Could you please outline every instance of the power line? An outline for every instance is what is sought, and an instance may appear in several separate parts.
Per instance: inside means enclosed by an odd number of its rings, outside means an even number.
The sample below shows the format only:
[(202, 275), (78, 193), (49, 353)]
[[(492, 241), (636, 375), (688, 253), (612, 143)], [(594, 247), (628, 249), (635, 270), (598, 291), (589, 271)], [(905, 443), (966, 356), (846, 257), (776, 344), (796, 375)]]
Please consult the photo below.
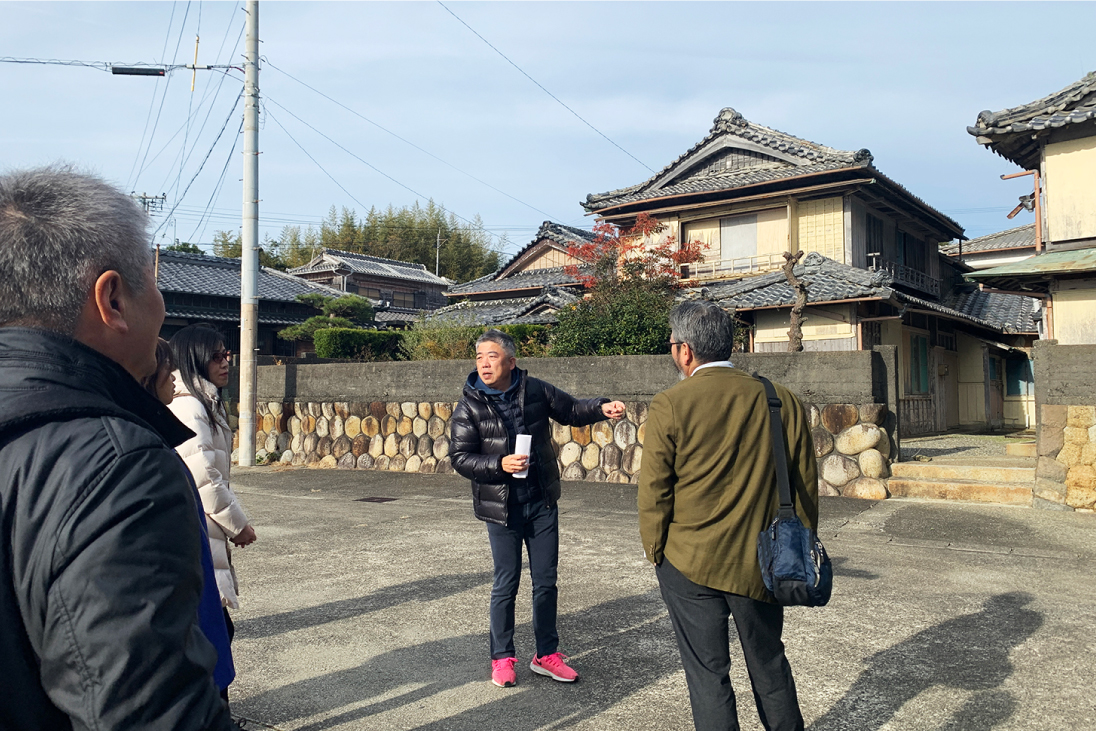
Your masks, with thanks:
[[(431, 200), (430, 197), (418, 192), (394, 178), (340, 144), (307, 122), (303, 120), (288, 109), (267, 96), (265, 101), (276, 106), (313, 131), (349, 155), (389, 180), (408, 191), (417, 197), (424, 200)], [(442, 210), (448, 212), (471, 225), (472, 222), (456, 213), (448, 210), (443, 206), (438, 206)], [(350, 197), (364, 207), (364, 204), (359, 201), (347, 192)], [(502, 237), (490, 233), (501, 241)], [(346, 191), (341, 184), (336, 183), (339, 187)]]
[(194, 239), (200, 225), (201, 232), (204, 236), (205, 230), (204, 222), (208, 221), (207, 214), (212, 211), (212, 206), (214, 202), (219, 196), (224, 182), (228, 167), (234, 155), (239, 138), (239, 133), (234, 138), (233, 143), (217, 184), (195, 228), (194, 232), (192, 232), (191, 239)]
[(270, 67), (301, 85), (386, 133), (454, 170), (470, 178), (492, 190), (551, 219), (558, 218), (531, 205), (471, 174), (463, 170), (365, 116), (321, 91), (276, 66), (267, 59), (266, 66)]
[(652, 173), (656, 172), (595, 127), (529, 75), (515, 63), (446, 6), (441, 0), (437, 0), (438, 4), (518, 71), (587, 126), (614, 146)]
[[(164, 220), (152, 234), (153, 240), (155, 236), (171, 217), (179, 205), (202, 170), (221, 138), (244, 93), (244, 88), (242, 87), (221, 129), (202, 162), (173, 207)], [(242, 131), (243, 122), (241, 118), (240, 129)]]

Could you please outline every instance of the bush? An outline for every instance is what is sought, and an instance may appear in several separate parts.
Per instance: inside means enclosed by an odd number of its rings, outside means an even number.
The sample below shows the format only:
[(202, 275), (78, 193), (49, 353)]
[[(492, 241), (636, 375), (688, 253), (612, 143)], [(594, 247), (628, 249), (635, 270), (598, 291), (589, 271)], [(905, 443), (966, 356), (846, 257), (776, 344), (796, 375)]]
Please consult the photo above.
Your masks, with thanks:
[(671, 294), (633, 285), (619, 287), (611, 296), (597, 296), (583, 300), (557, 313), (559, 324), (552, 333), (550, 349), (553, 356), (587, 356), (664, 354), (668, 352), (670, 333), (668, 314), (674, 303)]
[(402, 358), (401, 349), (402, 333), (393, 331), (383, 331), (346, 328), (327, 328), (315, 331), (314, 336), (315, 349), (318, 357), (325, 358), (345, 358), (366, 361), (380, 361), (397, 360)]
[[(413, 328), (405, 332), (402, 346), (404, 355), (411, 360), (475, 359), (475, 342), (489, 327), (464, 323), (435, 323), (422, 318)], [(550, 328), (542, 325), (501, 325), (494, 328), (510, 335), (515, 341), (518, 357), (542, 357), (548, 355), (548, 343)]]

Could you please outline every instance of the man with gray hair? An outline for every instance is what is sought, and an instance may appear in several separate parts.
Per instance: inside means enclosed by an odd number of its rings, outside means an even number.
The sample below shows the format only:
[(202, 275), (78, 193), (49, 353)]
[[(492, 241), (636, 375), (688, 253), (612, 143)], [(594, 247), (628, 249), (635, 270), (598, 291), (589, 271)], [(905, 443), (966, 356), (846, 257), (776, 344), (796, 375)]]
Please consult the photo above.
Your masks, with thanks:
[[(696, 731), (723, 731), (739, 729), (734, 692), (729, 677), (728, 617), (734, 618), (763, 728), (773, 731), (790, 731), (804, 729), (791, 670), (782, 644), (783, 610), (763, 587), (756, 541), (776, 513), (779, 501), (766, 392), (761, 382), (732, 366), (733, 320), (714, 303), (693, 301), (680, 304), (670, 314), (672, 360), (684, 379), (654, 398), (649, 409), (638, 497), (640, 533), (646, 555), (654, 565), (675, 632), (687, 680)], [(801, 402), (783, 386), (775, 385), (780, 401), (790, 480), (801, 521), (815, 529), (818, 515), (817, 470), (808, 420)]]
[(0, 175), (0, 568), (0, 679), (0, 727), (8, 731), (51, 729), (230, 729), (231, 719), (211, 676), (217, 655), (196, 624), (202, 580), (197, 506), (182, 464), (171, 449), (192, 435), (138, 381), (155, 371), (157, 342), (165, 307), (154, 280), (144, 212), (128, 196), (97, 178), (53, 166)]
[(493, 683), (502, 688), (516, 685), (514, 632), (516, 599), (522, 563), (522, 544), (526, 545), (533, 588), (532, 619), (536, 650), (529, 667), (533, 672), (561, 682), (574, 682), (579, 676), (558, 650), (557, 615), (558, 512), (557, 502), (560, 497), (560, 476), (552, 443), (549, 417), (567, 426), (581, 426), (624, 415), (624, 403), (603, 398), (579, 400), (517, 367), (515, 343), (510, 336), (496, 329), (489, 329), (476, 341), (476, 370), (469, 374), (461, 399), (452, 416), (450, 455), (454, 470), (471, 480), (474, 516), (486, 523), (495, 568), (490, 607), (490, 647)]

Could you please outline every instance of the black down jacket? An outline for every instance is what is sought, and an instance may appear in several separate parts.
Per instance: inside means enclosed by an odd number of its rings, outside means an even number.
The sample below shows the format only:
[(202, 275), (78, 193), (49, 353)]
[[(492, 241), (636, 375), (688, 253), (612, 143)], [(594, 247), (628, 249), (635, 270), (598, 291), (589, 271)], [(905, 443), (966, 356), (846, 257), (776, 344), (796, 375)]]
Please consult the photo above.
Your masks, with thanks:
[(229, 729), (230, 717), (211, 676), (217, 654), (196, 624), (202, 581), (197, 505), (182, 464), (170, 448), (193, 435), (116, 363), (70, 338), (33, 329), (0, 328), (0, 703), (0, 729), (11, 731), (142, 729), (184, 730)]
[[(450, 453), (452, 465), (459, 474), (471, 480), (474, 514), (481, 520), (505, 525), (511, 477), (501, 468), (502, 457), (511, 453), (508, 433), (503, 419), (484, 393), (474, 387), (479, 375), (473, 370), (465, 384), (463, 396), (452, 415)], [(514, 374), (522, 374), (516, 402), (522, 411), (526, 428), (532, 436), (533, 463), (538, 470), (539, 483), (548, 504), (554, 506), (560, 495), (560, 476), (552, 443), (549, 417), (567, 426), (582, 426), (606, 419), (600, 405), (609, 402), (608, 398), (578, 399), (544, 381), (529, 377), (525, 371), (515, 369)]]

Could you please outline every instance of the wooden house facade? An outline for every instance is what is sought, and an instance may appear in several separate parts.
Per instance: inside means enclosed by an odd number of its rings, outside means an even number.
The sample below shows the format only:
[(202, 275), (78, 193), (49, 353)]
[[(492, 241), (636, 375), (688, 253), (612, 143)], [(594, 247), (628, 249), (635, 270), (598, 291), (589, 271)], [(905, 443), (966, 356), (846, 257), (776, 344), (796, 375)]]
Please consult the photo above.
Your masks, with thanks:
[[(1028, 362), (1025, 350), (1035, 334), (1031, 298), (981, 292), (961, 282), (970, 268), (939, 254), (940, 244), (964, 236), (960, 225), (876, 169), (869, 150), (843, 151), (810, 142), (749, 121), (733, 109), (723, 109), (706, 137), (654, 176), (638, 185), (587, 197), (583, 207), (601, 219), (627, 228), (641, 212), (656, 217), (678, 241), (699, 241), (706, 247), (704, 261), (682, 267), (682, 276), (696, 293), (725, 305), (750, 332), (751, 351), (785, 351), (794, 293), (781, 272), (785, 251), (805, 254), (795, 271), (808, 283), (808, 305), (803, 333), (805, 350), (856, 350), (895, 344), (902, 364), (900, 430), (905, 435), (968, 428), (1027, 426), (1027, 406), (1006, 410), (1008, 360)], [(1010, 390), (1028, 393), (1030, 378)], [(1014, 381), (1031, 371), (1013, 366)]]

